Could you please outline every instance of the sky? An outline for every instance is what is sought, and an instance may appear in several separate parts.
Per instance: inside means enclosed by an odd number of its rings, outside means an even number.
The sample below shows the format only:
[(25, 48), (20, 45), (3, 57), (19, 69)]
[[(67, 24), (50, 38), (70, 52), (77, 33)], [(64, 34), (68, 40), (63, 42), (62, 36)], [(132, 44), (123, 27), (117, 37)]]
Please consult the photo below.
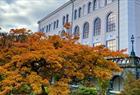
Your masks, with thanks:
[(38, 26), (37, 22), (48, 14), (50, 13), (59, 7), (66, 2), (70, 0), (0, 0), (0, 28), (1, 26), (3, 30), (8, 31), (11, 29), (20, 28), (26, 28), (32, 30), (34, 32), (36, 32), (38, 30)]

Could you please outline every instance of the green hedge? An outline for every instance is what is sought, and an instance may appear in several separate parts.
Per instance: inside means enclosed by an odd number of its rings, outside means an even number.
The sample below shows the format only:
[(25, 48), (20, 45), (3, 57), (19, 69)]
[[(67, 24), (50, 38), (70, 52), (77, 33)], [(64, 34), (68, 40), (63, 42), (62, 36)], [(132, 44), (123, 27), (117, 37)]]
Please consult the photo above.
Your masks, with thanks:
[(76, 90), (73, 90), (71, 94), (72, 95), (97, 95), (97, 91), (95, 87), (80, 87)]

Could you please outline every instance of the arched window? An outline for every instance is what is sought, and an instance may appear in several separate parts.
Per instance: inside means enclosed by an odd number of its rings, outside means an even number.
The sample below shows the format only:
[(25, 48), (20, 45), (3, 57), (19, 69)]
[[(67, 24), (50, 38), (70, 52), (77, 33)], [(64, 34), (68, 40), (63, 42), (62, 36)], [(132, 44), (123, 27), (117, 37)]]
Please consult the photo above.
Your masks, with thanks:
[(70, 21), (69, 20), (69, 15), (67, 13), (66, 18), (66, 22)]
[(115, 23), (116, 19), (114, 13), (111, 12), (111, 14), (110, 12), (108, 16), (107, 14), (107, 32), (111, 32), (115, 31), (116, 26)]
[(82, 9), (80, 6), (79, 11), (78, 17), (80, 18), (81, 17)]
[(59, 20), (57, 20), (57, 23), (56, 28), (58, 28), (59, 24)]
[(84, 4), (82, 8), (83, 8), (83, 15), (87, 14), (86, 13), (86, 5)]
[(91, 11), (91, 2), (89, 2), (88, 5), (88, 13), (92, 12)]
[(83, 39), (84, 39), (88, 38), (89, 32), (89, 24), (90, 23), (86, 22), (83, 27)]
[(93, 3), (93, 10), (97, 9), (98, 5), (98, 4), (97, 0), (94, 0)]
[(76, 21), (77, 17), (77, 10), (75, 10), (74, 13), (74, 18)]
[(76, 26), (74, 29), (74, 36), (79, 36), (79, 32), (80, 32), (79, 26)]
[(112, 84), (110, 85), (113, 89), (111, 90), (116, 91), (121, 91), (123, 89), (124, 85), (124, 78), (122, 76), (116, 75), (111, 79)]
[(96, 36), (101, 34), (101, 19), (100, 18), (96, 18), (94, 22), (94, 36)]
[(63, 16), (63, 26), (65, 23), (65, 16)]

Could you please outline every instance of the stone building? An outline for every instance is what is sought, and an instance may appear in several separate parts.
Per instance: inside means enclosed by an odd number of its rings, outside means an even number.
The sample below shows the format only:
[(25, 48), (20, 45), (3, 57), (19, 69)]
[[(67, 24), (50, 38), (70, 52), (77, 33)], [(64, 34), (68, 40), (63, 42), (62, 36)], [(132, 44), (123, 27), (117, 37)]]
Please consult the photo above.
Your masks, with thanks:
[[(39, 31), (45, 32), (48, 35), (60, 34), (63, 31), (69, 32), (71, 34), (75, 35), (79, 34), (80, 36), (79, 42), (86, 45), (93, 46), (101, 45), (102, 44), (112, 50), (116, 50), (127, 49), (127, 52), (129, 55), (132, 49), (131, 44), (131, 36), (134, 35), (135, 37), (134, 49), (136, 53), (137, 56), (140, 56), (140, 5), (140, 0), (70, 0), (45, 17), (41, 19), (38, 23), (39, 27), (38, 26)], [(118, 76), (119, 77), (114, 77), (115, 82), (114, 83), (114, 90), (118, 91), (122, 89), (122, 85), (123, 79)], [(71, 29), (67, 30), (64, 27), (65, 23), (70, 23), (71, 25)]]

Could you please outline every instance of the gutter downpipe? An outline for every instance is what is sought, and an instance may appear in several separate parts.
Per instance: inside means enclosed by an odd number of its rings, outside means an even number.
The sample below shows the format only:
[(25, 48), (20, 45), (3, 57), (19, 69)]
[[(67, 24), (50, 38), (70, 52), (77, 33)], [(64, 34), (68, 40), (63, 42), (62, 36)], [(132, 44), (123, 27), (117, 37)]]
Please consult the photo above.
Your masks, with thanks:
[(118, 0), (118, 50), (120, 50), (120, 0)]

